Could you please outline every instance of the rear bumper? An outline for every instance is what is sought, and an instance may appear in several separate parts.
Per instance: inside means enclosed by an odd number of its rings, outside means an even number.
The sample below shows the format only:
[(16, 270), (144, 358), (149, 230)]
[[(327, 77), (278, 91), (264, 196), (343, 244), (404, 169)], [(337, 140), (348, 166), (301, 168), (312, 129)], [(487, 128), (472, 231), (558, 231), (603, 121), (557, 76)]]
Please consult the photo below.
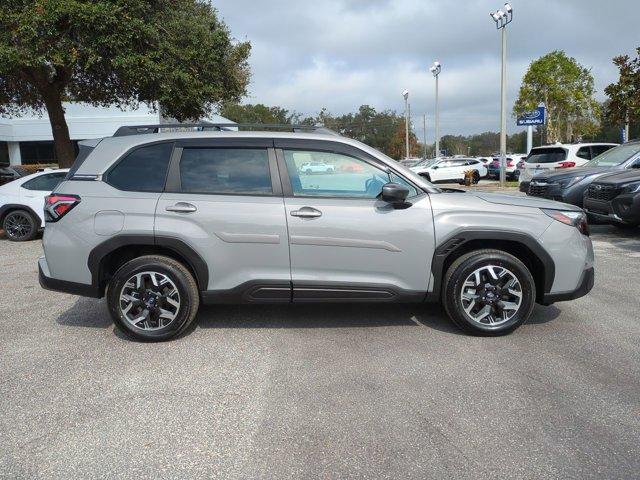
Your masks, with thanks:
[(38, 262), (39, 276), (39, 282), (42, 288), (49, 290), (72, 294), (75, 295), (97, 298), (101, 298), (103, 296), (98, 287), (90, 284), (85, 284), (79, 283), (56, 279), (49, 276), (49, 271), (45, 257), (40, 257)]
[(556, 302), (576, 299), (587, 295), (592, 289), (594, 285), (595, 275), (594, 268), (591, 267), (584, 270), (582, 277), (578, 286), (575, 290), (567, 292), (545, 294), (541, 303), (544, 305), (550, 305)]

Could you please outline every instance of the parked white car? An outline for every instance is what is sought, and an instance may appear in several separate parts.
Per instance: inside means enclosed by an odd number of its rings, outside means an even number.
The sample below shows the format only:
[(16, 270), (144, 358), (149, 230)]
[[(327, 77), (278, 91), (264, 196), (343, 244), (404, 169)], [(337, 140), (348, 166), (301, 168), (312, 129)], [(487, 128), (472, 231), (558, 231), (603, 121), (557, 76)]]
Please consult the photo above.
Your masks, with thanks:
[(444, 159), (428, 164), (412, 167), (412, 170), (432, 182), (463, 182), (466, 170), (475, 170), (474, 179), (474, 183), (477, 183), (479, 180), (487, 175), (487, 168), (480, 160), (473, 158), (455, 158), (451, 159)]
[(308, 162), (300, 165), (299, 172), (309, 174), (318, 173), (334, 173), (336, 168), (332, 165), (323, 162), (311, 161), (313, 162)]
[(529, 154), (520, 168), (519, 182), (529, 182), (533, 176), (555, 170), (577, 167), (581, 167), (593, 158), (610, 149), (618, 145), (614, 143), (587, 143), (565, 144), (555, 144), (532, 148)]
[(50, 169), (16, 179), (0, 187), (0, 224), (9, 240), (16, 241), (23, 241), (32, 240), (44, 226), (44, 199), (64, 178), (69, 169)]

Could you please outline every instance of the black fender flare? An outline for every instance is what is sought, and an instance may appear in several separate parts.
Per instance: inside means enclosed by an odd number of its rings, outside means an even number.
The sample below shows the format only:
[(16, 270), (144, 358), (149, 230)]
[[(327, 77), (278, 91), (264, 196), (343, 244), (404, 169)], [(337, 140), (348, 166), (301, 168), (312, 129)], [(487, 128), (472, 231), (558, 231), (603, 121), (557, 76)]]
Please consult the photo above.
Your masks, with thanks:
[(432, 259), (431, 272), (433, 276), (433, 287), (428, 295), (435, 300), (440, 298), (443, 277), (445, 272), (443, 270), (448, 258), (470, 241), (476, 240), (499, 241), (507, 241), (521, 244), (532, 252), (544, 267), (543, 292), (538, 292), (538, 295), (548, 294), (551, 290), (555, 276), (555, 264), (552, 258), (540, 243), (533, 236), (520, 232), (512, 231), (472, 229), (473, 230), (460, 229), (447, 236), (436, 248)]
[[(0, 209), (0, 225), (4, 220), (5, 216), (11, 211), (18, 210), (26, 210), (38, 220), (40, 220), (40, 224), (38, 224), (38, 228), (41, 229), (41, 217), (30, 207), (26, 205), (18, 204), (4, 204)], [(44, 203), (43, 206), (44, 209)]]
[(93, 248), (89, 254), (87, 263), (92, 276), (92, 283), (98, 290), (102, 288), (101, 282), (102, 266), (103, 259), (109, 254), (119, 248), (129, 246), (140, 246), (161, 247), (174, 252), (182, 257), (188, 262), (189, 266), (195, 274), (197, 283), (200, 290), (204, 291), (208, 289), (209, 274), (208, 267), (206, 263), (203, 259), (193, 248), (183, 241), (177, 238), (168, 236), (144, 235), (134, 235), (124, 234), (112, 237)]

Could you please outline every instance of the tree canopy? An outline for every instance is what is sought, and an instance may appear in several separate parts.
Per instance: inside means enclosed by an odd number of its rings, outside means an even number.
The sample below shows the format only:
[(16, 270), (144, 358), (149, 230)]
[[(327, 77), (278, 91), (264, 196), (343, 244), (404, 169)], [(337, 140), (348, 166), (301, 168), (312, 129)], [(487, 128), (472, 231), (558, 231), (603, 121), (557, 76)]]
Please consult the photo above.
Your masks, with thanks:
[(619, 81), (609, 85), (605, 88), (605, 92), (608, 96), (610, 100), (607, 102), (605, 112), (608, 121), (614, 124), (623, 124), (628, 119), (637, 123), (640, 118), (640, 47), (636, 49), (638, 57), (632, 58), (628, 55), (618, 56), (613, 59), (613, 63), (619, 68)]
[(28, 109), (47, 110), (52, 127), (58, 160), (61, 166), (72, 164), (74, 153), (65, 119), (62, 101), (77, 101), (99, 106), (113, 105), (128, 106), (144, 103), (154, 107), (160, 105), (164, 114), (179, 120), (199, 118), (225, 101), (238, 101), (245, 93), (249, 78), (248, 58), (250, 51), (249, 42), (234, 42), (228, 29), (209, 2), (202, 0), (3, 0), (0, 4), (0, 114), (19, 114)]
[(592, 134), (598, 129), (600, 107), (594, 96), (595, 90), (593, 77), (588, 69), (579, 64), (574, 58), (569, 57), (562, 51), (554, 51), (532, 62), (523, 79), (518, 98), (514, 105), (513, 114), (517, 116), (534, 109), (542, 102), (547, 106), (547, 140), (551, 142), (560, 141), (570, 141), (575, 138)]

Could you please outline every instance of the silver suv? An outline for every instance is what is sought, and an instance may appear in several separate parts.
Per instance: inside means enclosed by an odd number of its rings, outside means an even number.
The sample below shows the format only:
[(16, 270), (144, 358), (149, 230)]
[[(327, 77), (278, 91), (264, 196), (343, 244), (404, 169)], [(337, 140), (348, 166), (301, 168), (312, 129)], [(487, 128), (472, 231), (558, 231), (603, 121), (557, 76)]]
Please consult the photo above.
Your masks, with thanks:
[[(73, 169), (45, 202), (46, 226), (43, 242), (45, 255), (39, 259), (40, 282), (45, 288), (98, 298), (105, 296), (114, 322), (129, 335), (141, 340), (164, 341), (182, 333), (193, 320), (201, 303), (396, 302), (442, 302), (452, 322), (472, 334), (499, 335), (511, 332), (527, 320), (536, 302), (546, 304), (587, 295), (594, 283), (593, 251), (582, 209), (569, 205), (541, 199), (437, 188), (397, 162), (362, 143), (325, 131), (260, 132), (227, 131), (225, 126), (215, 126), (219, 131), (161, 133), (154, 127), (121, 128), (114, 137), (84, 142)], [(300, 168), (312, 161), (333, 165), (336, 172), (308, 175)]]

